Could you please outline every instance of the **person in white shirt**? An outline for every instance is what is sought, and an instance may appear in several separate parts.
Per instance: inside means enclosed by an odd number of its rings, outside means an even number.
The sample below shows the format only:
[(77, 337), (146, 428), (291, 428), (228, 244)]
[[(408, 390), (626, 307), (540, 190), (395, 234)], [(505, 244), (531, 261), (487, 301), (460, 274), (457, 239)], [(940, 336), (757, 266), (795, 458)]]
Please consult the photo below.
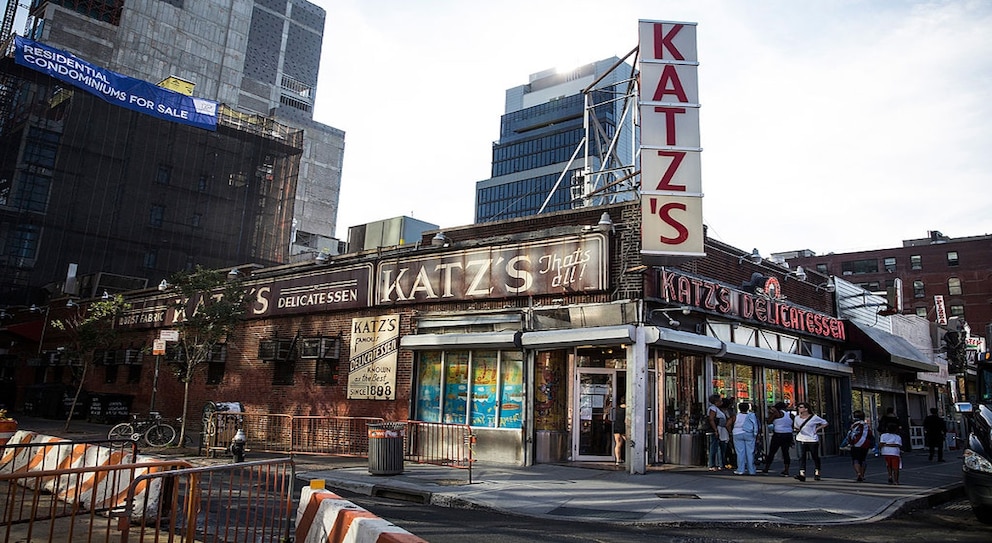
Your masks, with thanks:
[(797, 406), (798, 412), (793, 422), (793, 426), (796, 431), (797, 452), (800, 459), (800, 467), (799, 474), (794, 477), (801, 482), (806, 481), (807, 456), (811, 456), (815, 467), (814, 480), (821, 481), (821, 460), (819, 454), (819, 439), (818, 432), (829, 425), (826, 420), (812, 413), (808, 402), (799, 402)]
[(886, 464), (888, 473), (888, 484), (900, 485), (899, 476), (901, 465), (901, 449), (903, 444), (902, 439), (898, 432), (900, 427), (894, 423), (890, 423), (886, 429), (886, 433), (883, 433), (879, 438), (880, 453)]
[(784, 402), (780, 401), (770, 408), (766, 420), (771, 421), (773, 428), (773, 433), (771, 439), (769, 453), (765, 458), (765, 463), (761, 473), (768, 473), (777, 451), (781, 448), (783, 464), (782, 476), (788, 476), (790, 467), (790, 451), (793, 441), (793, 418), (788, 409), (788, 405)]

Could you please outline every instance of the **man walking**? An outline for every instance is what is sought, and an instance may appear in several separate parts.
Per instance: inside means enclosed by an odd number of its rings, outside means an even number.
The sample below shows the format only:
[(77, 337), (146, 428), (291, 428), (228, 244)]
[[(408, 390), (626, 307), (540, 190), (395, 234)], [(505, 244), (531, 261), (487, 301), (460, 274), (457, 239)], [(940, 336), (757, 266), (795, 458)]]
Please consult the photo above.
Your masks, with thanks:
[(938, 462), (944, 462), (943, 453), (943, 449), (946, 433), (946, 425), (944, 421), (938, 414), (937, 408), (930, 408), (930, 414), (924, 418), (923, 425), (925, 443), (929, 451), (929, 461), (933, 462), (935, 450), (936, 450)]

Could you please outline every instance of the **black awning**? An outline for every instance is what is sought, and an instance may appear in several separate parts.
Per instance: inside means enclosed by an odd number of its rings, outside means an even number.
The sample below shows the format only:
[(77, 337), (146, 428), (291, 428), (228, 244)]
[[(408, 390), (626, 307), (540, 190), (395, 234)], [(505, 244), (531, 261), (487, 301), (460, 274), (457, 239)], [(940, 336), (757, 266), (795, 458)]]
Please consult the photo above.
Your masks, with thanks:
[[(930, 361), (928, 357), (903, 338), (873, 327), (854, 322), (847, 321), (847, 329), (849, 342), (853, 344), (869, 355), (873, 359), (879, 359), (908, 370), (919, 372), (934, 372), (939, 371), (939, 366)], [(865, 355), (863, 359), (870, 358)]]

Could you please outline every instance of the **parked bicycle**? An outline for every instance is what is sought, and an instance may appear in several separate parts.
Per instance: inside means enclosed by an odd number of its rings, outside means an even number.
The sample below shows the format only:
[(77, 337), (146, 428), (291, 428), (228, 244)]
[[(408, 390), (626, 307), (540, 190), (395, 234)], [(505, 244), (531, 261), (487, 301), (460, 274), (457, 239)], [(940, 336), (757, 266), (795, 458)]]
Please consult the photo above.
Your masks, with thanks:
[(160, 413), (152, 412), (147, 419), (139, 419), (138, 414), (133, 414), (131, 422), (120, 423), (112, 427), (108, 435), (109, 439), (129, 439), (137, 443), (143, 440), (150, 447), (164, 447), (173, 443), (176, 439), (178, 434), (175, 428), (164, 421)]

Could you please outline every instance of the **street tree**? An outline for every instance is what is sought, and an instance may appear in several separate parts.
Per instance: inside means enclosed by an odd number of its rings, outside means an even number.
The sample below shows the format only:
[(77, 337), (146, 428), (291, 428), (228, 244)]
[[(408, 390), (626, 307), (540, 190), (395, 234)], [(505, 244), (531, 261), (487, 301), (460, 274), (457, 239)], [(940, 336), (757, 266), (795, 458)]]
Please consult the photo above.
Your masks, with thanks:
[(72, 301), (67, 305), (65, 316), (50, 321), (52, 327), (63, 332), (67, 340), (63, 346), (61, 355), (70, 361), (76, 388), (67, 416), (64, 431), (68, 431), (89, 369), (93, 363), (96, 351), (109, 348), (117, 338), (117, 332), (114, 325), (115, 318), (130, 308), (130, 304), (126, 303), (123, 296), (118, 294), (111, 296), (105, 294), (104, 298), (80, 304)]
[(228, 336), (243, 318), (246, 311), (248, 295), (241, 278), (236, 272), (229, 273), (225, 270), (212, 270), (197, 266), (194, 270), (181, 272), (173, 275), (168, 282), (178, 295), (170, 303), (176, 313), (175, 328), (179, 335), (174, 354), (169, 363), (173, 374), (184, 385), (182, 417), (179, 439), (180, 444), (185, 443), (190, 384), (205, 366), (217, 346), (226, 342)]

